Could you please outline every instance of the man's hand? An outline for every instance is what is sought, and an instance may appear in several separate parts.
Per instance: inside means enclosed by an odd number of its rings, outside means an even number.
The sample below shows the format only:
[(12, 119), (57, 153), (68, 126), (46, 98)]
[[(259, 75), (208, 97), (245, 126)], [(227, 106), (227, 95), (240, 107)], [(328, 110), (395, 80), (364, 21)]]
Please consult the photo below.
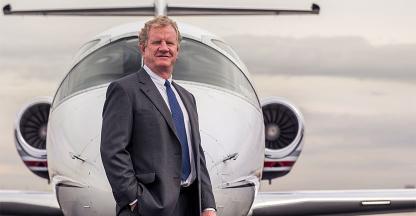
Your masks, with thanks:
[(129, 205), (130, 207), (130, 211), (133, 212), (137, 205), (137, 202), (133, 203), (135, 204)]
[(202, 216), (216, 216), (216, 211), (208, 210), (204, 211), (203, 211), (201, 215)]

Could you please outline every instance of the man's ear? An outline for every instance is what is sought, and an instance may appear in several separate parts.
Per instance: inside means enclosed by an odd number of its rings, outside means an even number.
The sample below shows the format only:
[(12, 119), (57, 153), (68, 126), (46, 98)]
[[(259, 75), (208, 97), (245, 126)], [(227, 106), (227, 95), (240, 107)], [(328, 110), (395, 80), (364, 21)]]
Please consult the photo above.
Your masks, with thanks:
[(139, 47), (141, 54), (144, 54), (145, 49), (145, 45), (140, 45), (139, 43)]

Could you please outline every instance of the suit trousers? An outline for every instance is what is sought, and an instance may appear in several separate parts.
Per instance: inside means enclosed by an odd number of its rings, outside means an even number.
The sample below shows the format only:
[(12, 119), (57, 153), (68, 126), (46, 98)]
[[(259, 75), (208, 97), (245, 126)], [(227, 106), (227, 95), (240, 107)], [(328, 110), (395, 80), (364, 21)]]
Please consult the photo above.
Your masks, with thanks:
[(179, 198), (177, 204), (173, 213), (172, 216), (200, 216), (198, 199), (197, 190), (197, 183), (193, 183), (188, 187), (181, 187)]
[[(180, 194), (178, 199), (177, 204), (173, 212), (170, 216), (200, 216), (198, 199), (197, 192), (197, 183), (193, 183), (188, 187), (181, 187)], [(124, 207), (121, 211), (119, 215), (120, 216), (146, 216), (148, 215), (143, 215), (137, 212), (137, 206), (132, 213), (132, 211), (130, 211), (129, 207)]]

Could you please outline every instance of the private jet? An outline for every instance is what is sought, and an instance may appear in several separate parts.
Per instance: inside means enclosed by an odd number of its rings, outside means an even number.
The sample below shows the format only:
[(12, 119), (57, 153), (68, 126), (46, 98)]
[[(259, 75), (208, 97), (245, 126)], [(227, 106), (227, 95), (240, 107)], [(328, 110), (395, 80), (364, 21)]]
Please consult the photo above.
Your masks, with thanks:
[[(368, 214), (416, 211), (416, 189), (381, 190), (268, 192), (259, 192), (260, 181), (281, 178), (289, 173), (302, 152), (305, 126), (304, 120), (298, 108), (284, 98), (274, 97), (259, 99), (248, 70), (236, 53), (223, 39), (200, 28), (179, 22), (179, 27), (183, 37), (179, 58), (172, 77), (195, 96), (198, 106), (201, 138), (217, 204), (218, 216), (238, 216), (303, 215)], [(142, 59), (138, 47), (137, 31), (144, 25), (144, 21), (117, 26), (99, 34), (85, 43), (76, 55), (70, 69), (59, 85), (54, 96), (35, 98), (24, 106), (17, 116), (14, 133), (17, 151), (27, 168), (36, 175), (49, 181), (53, 189), (53, 193), (30, 191), (0, 191), (0, 215), (89, 215), (102, 216), (115, 214), (115, 202), (102, 163), (99, 150), (101, 133), (102, 111), (108, 85), (111, 81), (138, 71), (142, 65)], [(166, 15), (171, 16), (252, 15), (319, 14), (320, 8), (314, 3), (311, 8), (295, 10), (291, 9), (280, 9), (184, 6), (168, 4), (164, 1), (156, 1), (154, 5), (118, 8), (94, 8), (15, 10), (9, 5), (3, 6), (4, 15), (67, 15), (90, 16), (149, 16)]]

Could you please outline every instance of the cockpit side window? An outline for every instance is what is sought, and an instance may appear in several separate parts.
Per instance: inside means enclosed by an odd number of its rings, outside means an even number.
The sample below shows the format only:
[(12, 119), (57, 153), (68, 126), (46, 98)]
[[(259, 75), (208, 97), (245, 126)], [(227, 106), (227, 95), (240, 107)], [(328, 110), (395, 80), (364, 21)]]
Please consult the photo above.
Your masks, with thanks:
[(130, 40), (123, 40), (113, 43), (102, 49), (98, 50), (92, 55), (90, 55), (86, 58), (72, 70), (69, 76), (68, 89), (70, 94), (74, 93), (87, 88), (105, 83), (122, 77), (128, 74), (136, 72), (140, 69), (141, 63), (141, 56), (137, 47), (137, 44), (135, 38)]
[(254, 105), (258, 105), (257, 97), (253, 88), (248, 80), (242, 72), (232, 61), (216, 50), (202, 43), (188, 39), (184, 39), (181, 43), (181, 50), (176, 64), (174, 70), (173, 77), (177, 80), (194, 81), (220, 87), (229, 90), (242, 96)]
[(83, 54), (92, 48), (100, 42), (100, 39), (95, 39), (97, 40), (93, 40), (89, 42), (88, 42), (81, 47), (78, 52), (75, 56), (79, 56)]
[(232, 49), (230, 45), (225, 43), (222, 41), (215, 39), (211, 39), (211, 43), (212, 42), (220, 48), (226, 52), (234, 58), (239, 60), (239, 58), (236, 52)]
[(67, 97), (79, 91), (115, 80), (124, 76), (138, 71), (141, 66), (141, 56), (137, 44), (137, 37), (133, 37), (129, 38), (124, 38), (109, 44), (97, 50), (86, 57), (75, 66), (73, 68), (66, 77), (58, 90), (53, 103), (54, 106)]
[[(141, 55), (137, 45), (138, 41), (137, 37), (128, 37), (111, 43), (91, 53), (78, 63), (68, 74), (62, 83), (58, 90), (53, 103), (53, 107), (66, 98), (88, 88), (107, 83), (127, 75), (138, 71), (141, 66)], [(258, 105), (258, 99), (250, 83), (242, 72), (232, 61), (216, 50), (200, 42), (186, 38), (184, 38), (181, 43), (179, 57), (174, 69), (173, 78), (179, 80), (202, 83), (222, 88), (228, 90), (241, 96), (257, 107)]]

